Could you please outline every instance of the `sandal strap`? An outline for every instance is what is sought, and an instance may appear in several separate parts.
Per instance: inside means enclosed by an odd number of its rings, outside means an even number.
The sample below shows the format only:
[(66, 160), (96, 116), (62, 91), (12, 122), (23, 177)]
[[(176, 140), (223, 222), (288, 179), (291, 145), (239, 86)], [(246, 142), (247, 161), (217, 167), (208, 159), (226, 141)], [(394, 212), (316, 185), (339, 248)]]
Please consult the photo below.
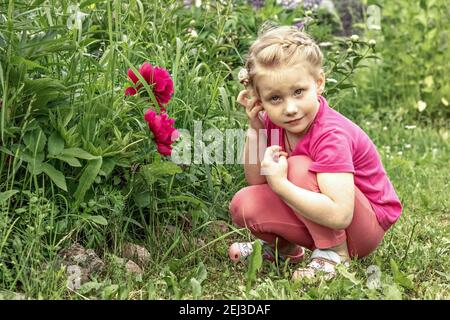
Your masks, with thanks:
[(313, 269), (323, 271), (327, 273), (335, 273), (335, 266), (334, 262), (320, 258), (313, 258), (309, 264), (308, 263), (308, 267)]
[(341, 263), (342, 259), (341, 258), (335, 251), (327, 249), (315, 249), (312, 254), (311, 256), (311, 260), (313, 260), (316, 258), (320, 258), (329, 262), (334, 262), (332, 263), (337, 264)]

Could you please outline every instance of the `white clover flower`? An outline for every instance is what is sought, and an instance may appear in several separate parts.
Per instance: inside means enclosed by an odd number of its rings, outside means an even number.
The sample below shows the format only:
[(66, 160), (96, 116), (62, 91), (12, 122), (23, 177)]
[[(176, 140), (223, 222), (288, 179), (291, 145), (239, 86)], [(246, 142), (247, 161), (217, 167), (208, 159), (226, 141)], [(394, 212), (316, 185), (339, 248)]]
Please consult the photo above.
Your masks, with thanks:
[(400, 156), (404, 155), (403, 154), (402, 150), (401, 152), (400, 150), (397, 154)]
[(426, 102), (425, 102), (421, 100), (419, 100), (417, 104), (417, 109), (418, 107), (419, 112), (423, 112), (425, 110), (427, 106)]
[(388, 129), (385, 125), (383, 128), (383, 131), (387, 131)]
[(70, 5), (68, 8), (68, 12), (70, 15), (67, 20), (67, 29), (72, 30), (76, 29), (81, 31), (82, 27), (82, 24), (87, 15), (87, 14), (80, 11), (79, 9), (79, 5)]
[(405, 147), (406, 149), (410, 149), (411, 148), (411, 144), (406, 144)]

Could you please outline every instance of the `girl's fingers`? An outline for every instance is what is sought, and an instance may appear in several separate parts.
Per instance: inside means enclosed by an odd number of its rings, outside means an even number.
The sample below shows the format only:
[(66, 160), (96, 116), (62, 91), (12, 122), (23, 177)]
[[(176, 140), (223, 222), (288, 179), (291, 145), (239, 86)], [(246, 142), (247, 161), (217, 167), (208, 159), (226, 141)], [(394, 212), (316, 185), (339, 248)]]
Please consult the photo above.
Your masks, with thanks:
[(249, 117), (254, 118), (252, 117), (256, 117), (259, 112), (263, 110), (263, 109), (262, 105), (255, 105), (248, 113)]
[(277, 145), (274, 145), (267, 148), (265, 154), (264, 159), (267, 161), (273, 160), (276, 153), (280, 153), (279, 152), (281, 148), (281, 147)]
[(253, 98), (249, 98), (249, 91), (247, 90), (242, 90), (239, 94), (237, 98), (237, 102), (247, 109), (247, 111), (251, 110), (255, 102)]
[(247, 95), (248, 97), (248, 92), (247, 90), (243, 90), (238, 94), (237, 101), (238, 103), (245, 107), (246, 107), (247, 102), (246, 99)]
[(278, 151), (273, 154), (273, 157), (274, 161), (278, 162), (281, 157), (283, 157), (287, 158), (288, 156), (288, 154), (286, 152), (282, 151)]

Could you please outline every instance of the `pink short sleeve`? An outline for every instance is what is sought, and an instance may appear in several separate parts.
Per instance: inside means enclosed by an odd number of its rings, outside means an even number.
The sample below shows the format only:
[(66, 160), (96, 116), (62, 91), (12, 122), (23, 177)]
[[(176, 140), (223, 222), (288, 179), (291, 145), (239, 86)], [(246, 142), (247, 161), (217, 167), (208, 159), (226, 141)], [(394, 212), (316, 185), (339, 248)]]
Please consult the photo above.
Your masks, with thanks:
[(355, 173), (355, 169), (353, 163), (351, 141), (347, 135), (342, 131), (336, 129), (330, 130), (320, 135), (320, 136), (311, 148), (312, 154), (311, 154), (313, 161), (310, 166), (309, 170), (313, 172), (348, 172)]

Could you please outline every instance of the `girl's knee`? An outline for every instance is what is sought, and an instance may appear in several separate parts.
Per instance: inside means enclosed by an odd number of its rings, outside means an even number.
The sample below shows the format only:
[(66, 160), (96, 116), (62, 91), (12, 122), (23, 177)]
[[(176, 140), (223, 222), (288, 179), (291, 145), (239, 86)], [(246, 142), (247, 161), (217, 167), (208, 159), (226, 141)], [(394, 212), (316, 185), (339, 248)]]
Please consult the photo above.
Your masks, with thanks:
[(233, 223), (238, 226), (244, 227), (249, 224), (249, 222), (253, 220), (253, 218), (259, 210), (257, 206), (259, 202), (258, 197), (259, 192), (257, 191), (262, 187), (259, 185), (245, 187), (237, 192), (232, 199), (229, 205), (229, 210)]

